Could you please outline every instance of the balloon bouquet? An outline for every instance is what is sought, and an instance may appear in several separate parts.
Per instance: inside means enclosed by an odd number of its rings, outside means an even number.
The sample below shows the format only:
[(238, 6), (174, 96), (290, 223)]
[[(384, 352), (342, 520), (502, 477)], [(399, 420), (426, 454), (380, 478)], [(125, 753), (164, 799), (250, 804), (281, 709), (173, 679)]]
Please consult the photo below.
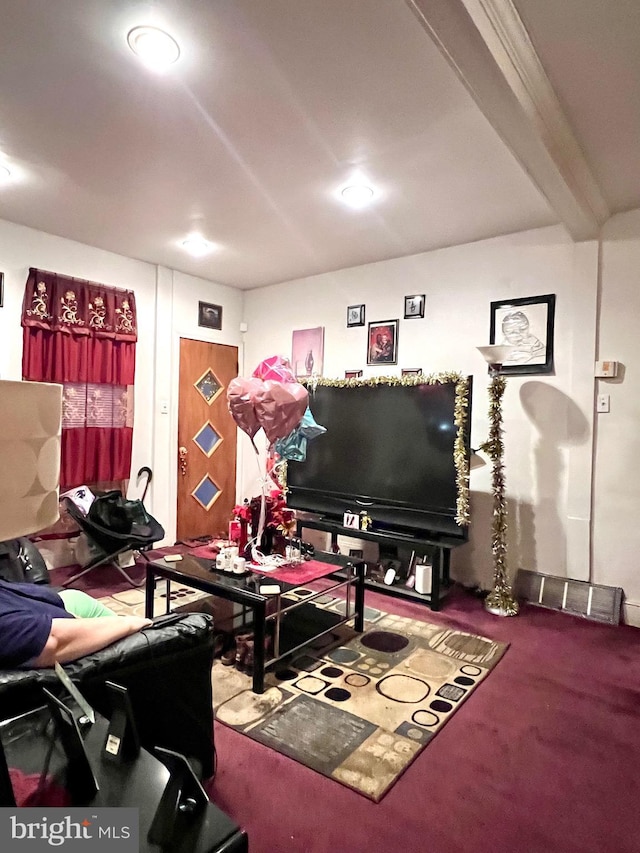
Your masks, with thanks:
[(268, 561), (275, 567), (283, 562), (281, 558), (273, 557), (268, 560), (259, 551), (257, 546), (264, 532), (267, 495), (270, 477), (277, 487), (281, 487), (277, 477), (284, 460), (305, 461), (308, 441), (324, 433), (326, 429), (316, 423), (309, 408), (309, 395), (307, 389), (297, 381), (288, 359), (278, 356), (271, 356), (258, 364), (250, 378), (236, 377), (228, 384), (227, 397), (229, 410), (236, 423), (249, 437), (259, 464), (259, 451), (253, 439), (262, 428), (269, 443), (265, 472), (261, 477), (261, 506), (257, 532), (252, 530), (251, 551), (253, 561), (264, 566)]

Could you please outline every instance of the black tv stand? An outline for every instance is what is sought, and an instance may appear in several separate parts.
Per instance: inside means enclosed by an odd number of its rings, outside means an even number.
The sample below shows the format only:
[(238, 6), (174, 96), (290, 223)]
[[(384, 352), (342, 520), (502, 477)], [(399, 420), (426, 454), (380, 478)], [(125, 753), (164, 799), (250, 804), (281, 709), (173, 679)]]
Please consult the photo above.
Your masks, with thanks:
[(396, 549), (400, 547), (409, 548), (421, 556), (428, 554), (431, 559), (431, 594), (421, 594), (403, 584), (388, 585), (367, 577), (364, 586), (378, 591), (404, 598), (423, 601), (434, 611), (438, 611), (451, 586), (450, 575), (450, 558), (451, 550), (464, 542), (464, 540), (437, 534), (414, 535), (403, 531), (394, 531), (387, 529), (378, 529), (358, 530), (344, 527), (340, 522), (333, 519), (320, 517), (306, 518), (302, 517), (297, 519), (297, 533), (304, 540), (304, 529), (320, 530), (331, 534), (331, 552), (315, 552), (318, 559), (339, 564), (346, 561), (345, 556), (337, 554), (337, 539), (339, 535), (376, 542), (383, 548)]

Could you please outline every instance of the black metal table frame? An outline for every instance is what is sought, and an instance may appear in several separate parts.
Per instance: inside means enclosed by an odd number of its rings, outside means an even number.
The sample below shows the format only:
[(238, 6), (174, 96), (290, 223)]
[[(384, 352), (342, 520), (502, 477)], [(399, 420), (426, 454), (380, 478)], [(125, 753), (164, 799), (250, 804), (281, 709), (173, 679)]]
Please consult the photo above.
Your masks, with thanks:
[[(262, 594), (249, 590), (230, 587), (205, 578), (200, 578), (181, 571), (177, 562), (167, 563), (163, 560), (154, 560), (146, 564), (145, 599), (145, 614), (147, 618), (153, 618), (156, 578), (160, 577), (166, 580), (166, 612), (170, 613), (170, 583), (175, 582), (241, 605), (252, 612), (254, 641), (253, 692), (259, 694), (264, 692), (265, 669), (269, 666), (353, 619), (355, 632), (361, 633), (364, 629), (364, 604), (366, 563), (359, 561), (347, 564), (347, 578), (287, 606), (283, 611), (281, 599), (289, 591), (295, 591), (295, 586), (278, 595)], [(326, 595), (340, 588), (345, 588), (345, 617), (324, 630), (310, 636), (296, 646), (280, 654), (280, 627), (283, 614), (311, 601), (318, 597)], [(273, 656), (267, 660), (265, 650), (266, 626), (269, 621), (274, 621), (274, 637)], [(269, 602), (275, 602), (275, 612), (266, 613)], [(351, 586), (354, 590), (353, 612), (351, 612)], [(265, 583), (270, 579), (265, 576)]]

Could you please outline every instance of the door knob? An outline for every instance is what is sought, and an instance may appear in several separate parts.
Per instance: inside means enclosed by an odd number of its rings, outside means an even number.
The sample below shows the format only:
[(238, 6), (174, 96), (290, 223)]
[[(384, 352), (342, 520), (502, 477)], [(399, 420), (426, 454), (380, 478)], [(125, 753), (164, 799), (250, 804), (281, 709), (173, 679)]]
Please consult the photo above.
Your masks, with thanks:
[(182, 476), (185, 476), (187, 471), (187, 454), (188, 452), (186, 447), (182, 446), (179, 449), (179, 465)]

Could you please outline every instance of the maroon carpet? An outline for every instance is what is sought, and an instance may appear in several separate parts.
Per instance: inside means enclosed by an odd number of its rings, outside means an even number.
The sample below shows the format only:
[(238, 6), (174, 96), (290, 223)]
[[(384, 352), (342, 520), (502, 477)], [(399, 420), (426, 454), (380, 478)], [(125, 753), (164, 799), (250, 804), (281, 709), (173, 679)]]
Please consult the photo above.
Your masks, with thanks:
[[(367, 601), (388, 611), (443, 624), (512, 644), (499, 665), (378, 805), (221, 724), (216, 726), (218, 773), (209, 788), (210, 797), (248, 832), (251, 853), (518, 853), (634, 853), (640, 852), (640, 630), (629, 627), (610, 627), (563, 614), (525, 606), (518, 617), (504, 619), (486, 614), (479, 600), (455, 589), (440, 613), (433, 613), (422, 605), (367, 591)], [(88, 573), (85, 587), (97, 595), (127, 587), (114, 569)], [(67, 570), (57, 570), (56, 583)]]
[(251, 853), (525, 853), (638, 853), (640, 849), (640, 775), (636, 766), (640, 749), (640, 629), (610, 627), (527, 606), (518, 617), (503, 619), (486, 614), (480, 602), (461, 591), (454, 594), (439, 615), (397, 598), (366, 592), (370, 604), (414, 618), (423, 617), (511, 644), (509, 654), (378, 805), (224, 726), (217, 725), (218, 774), (209, 792), (213, 800), (248, 831)]
[[(97, 598), (128, 590), (133, 588), (122, 575), (114, 565), (104, 565), (95, 567), (72, 584), (70, 588), (82, 590)], [(69, 566), (51, 570), (50, 575), (52, 585), (61, 585), (67, 580), (80, 571), (80, 566)], [(135, 566), (126, 568), (126, 572), (136, 584), (141, 584), (140, 588), (144, 590), (144, 581), (145, 575), (144, 562), (141, 558)]]

